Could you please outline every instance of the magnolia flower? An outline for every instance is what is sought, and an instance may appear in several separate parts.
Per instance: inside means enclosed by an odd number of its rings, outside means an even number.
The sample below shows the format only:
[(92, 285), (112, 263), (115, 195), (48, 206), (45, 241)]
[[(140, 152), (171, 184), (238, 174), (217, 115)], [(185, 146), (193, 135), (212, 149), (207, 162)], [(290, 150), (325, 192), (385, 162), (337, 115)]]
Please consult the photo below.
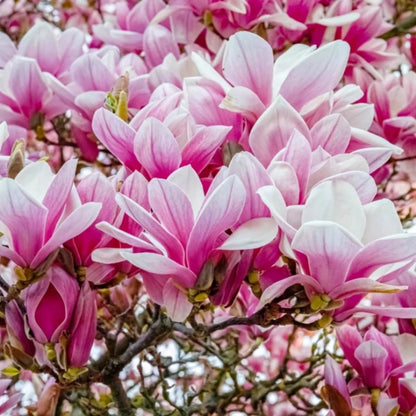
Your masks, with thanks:
[[(47, 72), (58, 78), (62, 78), (67, 72), (73, 61), (83, 53), (83, 46), (85, 42), (85, 34), (80, 30), (75, 27), (73, 27), (61, 32), (54, 26), (42, 21), (37, 21), (35, 25), (27, 31), (19, 43), (17, 53), (24, 56), (35, 59), (42, 71)], [(43, 47), (46, 41), (48, 48)]]
[[(238, 221), (245, 205), (247, 196), (241, 180), (234, 174), (223, 180), (218, 177), (204, 195), (202, 184), (196, 173), (190, 166), (177, 169), (166, 179), (153, 179), (149, 182), (148, 189), (149, 204), (153, 214), (131, 199), (121, 194), (117, 195), (117, 201), (121, 208), (142, 227), (143, 231), (133, 246), (135, 252), (131, 253), (124, 251), (120, 251), (121, 259), (127, 260), (140, 269), (148, 293), (155, 302), (166, 306), (170, 315), (178, 321), (186, 318), (192, 307), (186, 296), (186, 289), (194, 287), (207, 262), (213, 260), (214, 264), (218, 262), (218, 250), (228, 250), (226, 230), (231, 229)], [(264, 225), (260, 222), (254, 225), (248, 221), (237, 229), (231, 244), (239, 249), (258, 247), (269, 242), (247, 240), (248, 236)], [(127, 238), (109, 223), (98, 224), (98, 228), (123, 241)], [(92, 258), (97, 261), (110, 262), (104, 251), (96, 251)], [(275, 234), (275, 230), (271, 234), (271, 240)], [(273, 225), (266, 219), (268, 226)]]
[[(386, 392), (389, 398), (398, 399), (394, 401), (382, 400), (377, 405), (383, 408), (398, 406), (402, 412), (413, 412), (416, 406), (416, 394), (414, 372), (416, 368), (416, 362), (413, 355), (410, 360), (406, 357), (415, 344), (414, 337), (406, 334), (406, 339), (395, 339), (387, 336), (374, 328), (368, 330), (363, 339), (355, 328), (348, 326), (343, 326), (337, 329), (337, 338), (347, 360), (357, 372), (359, 377), (358, 383), (370, 390), (380, 390)], [(398, 345), (394, 342), (398, 340)]]
[[(341, 301), (333, 318), (341, 321), (359, 310), (399, 317), (413, 317), (415, 309), (387, 308), (354, 308), (367, 292), (392, 292), (406, 288), (381, 283), (382, 271), (377, 278), (371, 275), (383, 267), (411, 260), (416, 257), (416, 236), (404, 233), (392, 203), (387, 200), (380, 200), (362, 205), (358, 192), (351, 184), (340, 180), (324, 181), (312, 190), (304, 206), (290, 212), (286, 208), (279, 190), (274, 187), (265, 187), (259, 190), (260, 195), (286, 236), (282, 244), (283, 253), (297, 261), (299, 265), (299, 274), (274, 283), (265, 290), (262, 297), (262, 305), (269, 302), (295, 283), (304, 284), (310, 298), (318, 302), (313, 308), (319, 309), (328, 306), (333, 309), (333, 302)], [(389, 274), (389, 280), (393, 279), (395, 275), (394, 271)], [(347, 298), (351, 298), (350, 303), (346, 302), (343, 309), (342, 305)], [(396, 274), (402, 272), (399, 268)]]
[(84, 231), (96, 218), (101, 208), (101, 203), (88, 203), (75, 207), (70, 206), (70, 199), (74, 176), (77, 163), (76, 160), (67, 161), (56, 175), (52, 173), (48, 164), (42, 160), (28, 165), (21, 170), (14, 179), (6, 178), (0, 179), (0, 231), (4, 234), (3, 240), (7, 245), (0, 245), (0, 254), (8, 258), (21, 267), (35, 270), (58, 248), (65, 242)]
[[(152, 104), (141, 110), (132, 121), (128, 124), (112, 113), (104, 109), (99, 109), (94, 115), (92, 126), (97, 137), (128, 169), (141, 171), (149, 178), (157, 177), (166, 179), (170, 174), (181, 166), (191, 165), (197, 172), (201, 172), (211, 161), (219, 148), (225, 140), (230, 128), (225, 126), (193, 126), (194, 122), (191, 118), (182, 129), (176, 129), (174, 115), (164, 114), (161, 106), (156, 107)], [(165, 97), (164, 102), (172, 101), (172, 97)], [(179, 114), (176, 118), (180, 120), (185, 115)]]

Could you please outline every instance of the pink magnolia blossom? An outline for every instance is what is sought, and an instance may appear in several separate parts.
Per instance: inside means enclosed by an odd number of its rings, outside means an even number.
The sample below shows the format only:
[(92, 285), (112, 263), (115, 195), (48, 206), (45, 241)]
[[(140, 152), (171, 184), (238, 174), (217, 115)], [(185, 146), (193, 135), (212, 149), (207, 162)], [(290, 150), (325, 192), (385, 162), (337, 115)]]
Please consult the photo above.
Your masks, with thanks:
[[(43, 72), (47, 72), (60, 79), (65, 79), (68, 75), (69, 68), (76, 58), (83, 54), (83, 46), (85, 42), (85, 33), (74, 27), (61, 32), (51, 25), (45, 22), (38, 21), (25, 35), (20, 41), (16, 52), (20, 55), (35, 59)], [(43, 47), (46, 41), (48, 48)]]
[(67, 109), (65, 105), (52, 93), (45, 76), (41, 71), (38, 64), (34, 59), (17, 55), (7, 63), (0, 76), (0, 81), (3, 86), (0, 95), (0, 113), (1, 119), (7, 121), (9, 124), (21, 126), (27, 129), (35, 128), (39, 123), (43, 115), (49, 120), (57, 115), (64, 113)]
[[(197, 126), (192, 119), (186, 119), (187, 124), (187, 131), (180, 130), (182, 123), (177, 126), (174, 114), (160, 115), (161, 110), (154, 107), (153, 103), (149, 103), (149, 105), (136, 114), (135, 118), (128, 124), (112, 113), (104, 109), (100, 109), (95, 113), (93, 121), (93, 129), (96, 135), (112, 153), (118, 157), (127, 168), (140, 171), (150, 178), (156, 177), (165, 178), (181, 166), (190, 164), (197, 172), (201, 172), (210, 162), (218, 149), (224, 141), (230, 128), (223, 126)], [(177, 115), (177, 122), (181, 122), (183, 115)], [(172, 96), (163, 101), (171, 100)], [(154, 113), (158, 110), (159, 114)]]
[(126, 2), (120, 2), (118, 6), (118, 11), (117, 15), (119, 28), (113, 26), (108, 22), (94, 26), (93, 31), (95, 36), (106, 43), (115, 45), (126, 51), (143, 51), (145, 56), (145, 61), (149, 67), (156, 66), (162, 62), (166, 55), (172, 53), (176, 58), (180, 55), (179, 47), (169, 27), (169, 23), (165, 24), (160, 24), (157, 20), (157, 16), (166, 6), (164, 2), (160, 0), (144, 0), (137, 4), (130, 10)]
[(101, 208), (100, 203), (86, 203), (75, 208), (71, 207), (71, 193), (77, 160), (69, 160), (56, 175), (52, 173), (50, 168), (46, 162), (40, 161), (27, 165), (14, 179), (4, 178), (0, 180), (0, 219), (3, 243), (0, 247), (0, 253), (21, 267), (27, 267), (35, 270), (57, 249), (65, 242), (84, 231), (96, 218)]
[[(197, 79), (185, 80), (185, 92), (188, 108), (195, 119), (206, 124), (226, 124), (234, 126), (230, 137), (236, 136), (243, 147), (251, 150), (258, 159), (266, 166), (271, 162), (274, 156), (288, 145), (288, 140), (296, 130), (307, 139), (313, 152), (321, 147), (332, 155), (348, 151), (359, 154), (365, 158), (373, 170), (387, 160), (393, 152), (398, 153), (399, 149), (391, 145), (380, 137), (365, 131), (370, 127), (373, 116), (373, 108), (364, 104), (350, 104), (362, 96), (362, 92), (352, 86), (333, 92), (342, 77), (349, 54), (348, 44), (340, 41), (333, 42), (318, 49), (301, 45), (296, 45), (278, 57), (274, 63), (273, 53), (270, 45), (258, 36), (243, 31), (231, 37), (225, 48), (222, 66), (222, 76), (209, 64), (197, 54), (191, 55), (202, 77)], [(304, 67), (312, 68), (313, 78), (305, 74)], [(243, 132), (241, 116), (248, 124)], [(264, 62), (261, 68), (252, 62)], [(331, 67), (330, 73), (325, 69)], [(333, 127), (326, 128), (327, 124)]]
[[(416, 254), (414, 250), (414, 235), (402, 233), (401, 225), (396, 215), (393, 204), (387, 200), (381, 200), (369, 203), (363, 206), (356, 190), (352, 185), (341, 180), (324, 182), (312, 190), (304, 207), (290, 211), (285, 209), (280, 192), (276, 188), (268, 187), (260, 189), (259, 193), (288, 239), (280, 245), (284, 253), (298, 262), (300, 274), (282, 280), (269, 286), (263, 293), (262, 304), (269, 302), (294, 283), (304, 284), (311, 300), (316, 294), (325, 294), (329, 296), (328, 304), (332, 301), (342, 301), (335, 313), (331, 312), (335, 320), (342, 320), (354, 313), (353, 308), (367, 292), (389, 292), (404, 289), (378, 282), (376, 277), (372, 277), (373, 272), (385, 265), (398, 264), (404, 261), (414, 259)], [(411, 309), (403, 310), (396, 308), (373, 308), (354, 309), (400, 317), (403, 313), (412, 315)], [(342, 306), (344, 299), (351, 299)], [(382, 218), (383, 228), (378, 225)]]
[[(172, 173), (167, 179), (151, 179), (148, 188), (150, 205), (153, 215), (131, 199), (119, 194), (116, 199), (121, 208), (131, 217), (142, 226), (144, 231), (140, 236), (142, 243), (137, 242), (135, 251), (142, 251), (137, 253), (121, 252), (121, 256), (131, 262), (140, 269), (148, 293), (155, 301), (167, 307), (169, 313), (174, 319), (181, 320), (187, 316), (192, 306), (185, 294), (185, 289), (191, 288), (196, 284), (198, 276), (207, 261), (214, 260), (216, 251), (226, 239), (225, 231), (237, 223), (243, 209), (246, 198), (246, 193), (240, 180), (234, 174), (224, 180), (213, 183), (205, 196), (200, 180), (193, 169), (189, 167), (184, 167)], [(248, 244), (246, 240), (247, 231), (244, 224), (235, 231), (245, 243), (239, 245), (243, 247)], [(151, 253), (147, 247), (149, 242), (154, 246)]]
[[(393, 408), (398, 404), (402, 412), (410, 412), (414, 411), (416, 404), (416, 390), (414, 387), (414, 376), (409, 374), (415, 373), (416, 363), (414, 359), (404, 362), (403, 358), (406, 358), (403, 353), (397, 346), (392, 338), (387, 336), (373, 328), (366, 332), (363, 339), (357, 330), (349, 326), (344, 326), (337, 329), (337, 337), (346, 358), (359, 375), (359, 382), (369, 389), (379, 389), (387, 393), (388, 397), (397, 400), (395, 401), (382, 400), (377, 404), (382, 408)], [(401, 344), (410, 343), (414, 348), (414, 340), (407, 340)]]

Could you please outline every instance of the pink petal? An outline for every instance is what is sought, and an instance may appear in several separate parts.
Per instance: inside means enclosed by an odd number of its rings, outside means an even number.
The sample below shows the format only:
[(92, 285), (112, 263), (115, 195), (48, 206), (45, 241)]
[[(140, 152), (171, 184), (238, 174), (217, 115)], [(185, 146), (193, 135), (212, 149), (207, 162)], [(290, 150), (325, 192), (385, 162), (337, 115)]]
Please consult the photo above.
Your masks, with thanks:
[(314, 188), (319, 186), (326, 181), (331, 182), (341, 182), (348, 183), (355, 188), (356, 193), (362, 205), (371, 202), (374, 198), (377, 192), (377, 186), (374, 180), (367, 172), (357, 171), (352, 170), (330, 176), (315, 184), (313, 182), (308, 184)]
[(302, 218), (303, 222), (318, 220), (331, 221), (342, 226), (360, 240), (363, 235), (366, 221), (365, 213), (360, 200), (354, 187), (347, 182), (341, 181), (325, 181), (313, 188), (306, 202)]
[(98, 215), (101, 209), (101, 204), (98, 203), (91, 202), (83, 205), (71, 212), (71, 214), (60, 223), (55, 230), (51, 238), (43, 246), (38, 252), (30, 264), (30, 267), (34, 269), (53, 251), (67, 241), (73, 238), (82, 232), (94, 222)]
[(387, 199), (374, 201), (364, 206), (364, 210), (366, 217), (366, 223), (365, 232), (362, 240), (365, 244), (375, 240), (395, 234), (400, 234), (402, 231), (402, 226), (400, 220), (393, 202)]
[(203, 187), (200, 179), (195, 171), (191, 166), (187, 165), (187, 166), (182, 167), (172, 173), (168, 178), (168, 180), (179, 187), (185, 194), (191, 203), (193, 211), (194, 218), (196, 218), (205, 199)]
[(23, 396), (23, 394), (19, 393), (15, 393), (17, 394), (14, 394), (5, 402), (0, 405), (0, 414), (5, 414), (5, 412), (11, 409), (16, 405), (19, 403)]
[(59, 52), (60, 60), (59, 71), (67, 71), (74, 60), (83, 54), (83, 46), (85, 43), (85, 33), (77, 28), (73, 27), (64, 31), (61, 35), (58, 43), (59, 45)]
[(44, 234), (46, 225), (47, 209), (37, 201), (23, 191), (23, 190), (15, 181), (8, 178), (3, 178), (0, 182), (0, 221), (6, 225), (12, 239), (10, 248), (17, 252), (24, 260), (28, 265), (39, 251), (44, 243)]
[(207, 126), (216, 125), (223, 125), (228, 126), (233, 125), (236, 115), (227, 110), (220, 108), (220, 104), (223, 100), (225, 96), (223, 89), (215, 82), (208, 79), (200, 78), (187, 78), (184, 82), (184, 91), (188, 109), (198, 124), (202, 124)]
[(174, 39), (172, 34), (169, 29), (161, 25), (155, 24), (151, 24), (145, 29), (143, 40), (143, 47), (146, 62), (152, 67), (161, 64), (166, 56), (171, 53), (178, 59), (180, 55), (179, 47)]
[[(162, 253), (159, 249), (145, 241), (122, 230), (106, 222), (100, 222), (95, 226), (100, 230), (110, 236), (114, 238), (124, 244), (134, 247), (140, 251), (153, 252)], [(98, 261), (97, 259), (93, 261)]]
[(143, 34), (127, 30), (113, 29), (110, 23), (107, 22), (103, 24), (97, 24), (93, 25), (92, 29), (95, 36), (99, 39), (106, 43), (114, 45), (122, 49), (129, 51), (134, 51), (142, 49), (143, 41)]
[(121, 194), (117, 194), (116, 200), (120, 207), (133, 219), (142, 226), (144, 230), (154, 237), (154, 238), (161, 243), (166, 250), (170, 258), (182, 264), (184, 257), (184, 250), (179, 240), (174, 235), (169, 232), (159, 223), (142, 207), (129, 198)]
[(259, 98), (254, 92), (249, 89), (245, 87), (238, 86), (228, 90), (226, 95), (223, 101), (221, 103), (219, 107), (236, 113), (240, 113), (246, 117), (249, 122), (254, 124), (256, 121), (266, 109), (265, 105), (261, 102)]
[[(38, 21), (24, 36), (19, 43), (19, 54), (23, 55), (30, 58), (34, 58), (38, 63), (42, 71), (48, 72), (55, 75), (59, 66), (58, 47), (55, 34), (52, 28), (52, 26), (45, 22), (40, 22)], [(47, 43), (48, 47), (44, 48)]]
[[(16, 252), (12, 250), (7, 247), (0, 245), (0, 256), (8, 259), (20, 266), (23, 267), (27, 266), (28, 263)], [(3, 229), (2, 232), (4, 232)]]
[(351, 406), (350, 396), (348, 390), (346, 382), (339, 365), (328, 353), (325, 358), (325, 365), (324, 369), (325, 383), (336, 389), (345, 399), (350, 406)]
[(149, 200), (153, 211), (163, 226), (171, 233), (176, 236), (185, 248), (194, 223), (193, 213), (191, 204), (188, 198), (180, 188), (167, 180), (153, 179), (149, 184)]
[[(305, 104), (318, 96), (334, 89), (338, 84), (344, 72), (349, 56), (349, 46), (346, 42), (340, 41), (334, 41), (318, 49), (303, 60), (291, 70), (280, 88), (279, 92), (296, 110), (300, 110)], [(308, 68), (307, 72), (304, 68)]]
[(356, 359), (359, 361), (361, 368), (360, 374), (366, 387), (373, 388), (383, 388), (387, 375), (385, 371), (386, 362), (388, 358), (386, 350), (374, 341), (369, 341), (363, 342), (363, 343), (357, 347), (354, 354)]
[[(273, 89), (273, 96), (277, 96), (282, 85), (285, 80), (292, 69), (298, 65), (301, 61), (311, 54), (316, 50), (316, 46), (308, 46), (304, 44), (297, 43), (292, 46), (286, 51), (279, 56), (277, 58), (274, 64)], [(307, 27), (303, 25), (305, 29)]]
[(16, 175), (15, 181), (28, 194), (39, 202), (42, 202), (55, 176), (52, 171), (51, 168), (47, 162), (43, 160), (39, 160), (26, 166)]
[[(102, 248), (98, 248), (93, 251), (91, 255), (91, 259), (96, 262), (87, 268), (87, 277), (89, 281), (95, 282), (101, 280), (101, 276), (96, 277), (97, 273), (103, 270), (98, 266), (114, 266), (115, 263), (120, 263), (126, 261), (122, 255), (123, 252), (132, 253), (133, 250), (130, 248), (116, 248), (104, 247)], [(114, 267), (111, 267), (113, 274), (114, 272)]]
[(0, 35), (0, 68), (3, 68), (11, 59), (16, 53), (16, 48), (13, 42), (5, 33), (1, 32)]
[(226, 48), (223, 60), (223, 73), (226, 79), (235, 86), (243, 86), (254, 92), (262, 101), (266, 105), (270, 103), (271, 99), (271, 90), (273, 71), (273, 51), (269, 44), (262, 38), (250, 32), (240, 32), (231, 36)]
[[(34, 356), (35, 354), (35, 347), (32, 339), (30, 339), (26, 331), (27, 327), (24, 316), (18, 305), (16, 301), (11, 301), (7, 303), (5, 310), (5, 316), (7, 332), (9, 340), (12, 346), (17, 347), (29, 355)], [(4, 380), (0, 380), (0, 393), (3, 386)]]
[(37, 63), (34, 59), (16, 56), (13, 61), (13, 68), (10, 74), (9, 82), (9, 86), (24, 115), (29, 118), (34, 114), (38, 112), (42, 109), (44, 99), (48, 93), (48, 89), (43, 80), (41, 72)]
[(236, 174), (242, 182), (246, 191), (247, 196), (243, 211), (237, 225), (239, 225), (255, 217), (265, 217), (269, 216), (269, 211), (262, 202), (260, 196), (256, 194), (259, 189), (264, 186), (273, 184), (268, 173), (261, 163), (251, 154), (247, 152), (240, 152), (232, 158), (228, 171), (230, 175)]
[(173, 279), (169, 279), (163, 288), (163, 304), (166, 308), (168, 314), (173, 321), (181, 322), (185, 320), (191, 312), (193, 307), (192, 303), (190, 303), (185, 293), (176, 287), (174, 283)]
[(290, 163), (286, 162), (277, 161), (273, 161), (269, 166), (268, 171), (270, 176), (273, 180), (274, 183), (279, 185), (279, 190), (287, 206), (294, 205), (300, 203), (300, 188), (298, 180), (295, 169)]
[(322, 293), (322, 290), (317, 281), (309, 276), (305, 275), (301, 275), (297, 274), (283, 279), (277, 282), (272, 284), (265, 289), (262, 294), (257, 310), (261, 309), (265, 305), (271, 302), (276, 298), (282, 295), (285, 291), (285, 290), (294, 285), (300, 284), (306, 287), (308, 286), (312, 288), (316, 293)]
[(244, 223), (236, 229), (219, 248), (221, 250), (243, 250), (259, 248), (271, 242), (276, 237), (278, 230), (276, 222), (271, 218), (255, 218)]
[(196, 273), (198, 273), (210, 254), (211, 250), (215, 248), (217, 240), (221, 233), (230, 228), (238, 221), (245, 202), (246, 194), (244, 187), (239, 179), (235, 176), (231, 176), (215, 189), (206, 201), (196, 221), (193, 229), (189, 237), (187, 248), (187, 258), (190, 269)]
[(77, 163), (77, 159), (72, 159), (65, 163), (61, 168), (52, 181), (42, 202), (44, 206), (48, 209), (47, 226), (45, 234), (45, 240), (49, 239), (55, 228), (58, 221), (62, 214), (65, 204), (68, 200), (70, 192), (73, 186), (73, 182)]
[(92, 53), (81, 56), (71, 65), (71, 74), (74, 81), (81, 87), (83, 91), (88, 91), (95, 90), (109, 92), (112, 88), (114, 83), (115, 77), (105, 65), (101, 59), (96, 55)]
[(394, 154), (398, 155), (402, 153), (402, 149), (397, 146), (392, 144), (385, 139), (373, 133), (358, 128), (352, 127), (351, 130), (352, 135), (352, 139), (348, 151), (356, 150), (356, 148), (369, 147), (378, 147), (383, 148), (390, 151), (390, 155)]
[(296, 128), (291, 135), (285, 148), (281, 150), (274, 160), (289, 162), (295, 170), (299, 189), (299, 199), (302, 201), (306, 192), (306, 188), (309, 178), (312, 158), (310, 145), (308, 141)]
[(96, 110), (102, 107), (102, 106), (105, 101), (107, 94), (102, 91), (89, 91), (82, 93), (78, 94), (74, 100), (73, 100), (76, 105), (85, 113), (88, 119), (92, 119)]
[[(25, 302), (28, 312), (28, 321), (37, 341), (43, 343), (51, 341), (56, 342), (59, 338), (61, 334), (69, 325), (72, 317), (72, 313), (78, 297), (79, 289), (77, 281), (59, 267), (53, 266), (48, 272), (46, 276), (37, 282), (29, 286), (25, 293)], [(51, 310), (55, 313), (51, 317)]]
[(201, 33), (206, 27), (200, 22), (198, 17), (195, 15), (191, 9), (187, 9), (186, 6), (181, 10), (178, 8), (170, 17), (170, 22), (171, 28), (174, 38), (178, 43), (185, 44), (193, 44)]
[(146, 209), (151, 209), (148, 201), (148, 194), (147, 190), (148, 182), (146, 178), (139, 172), (135, 171), (126, 178), (121, 188), (120, 192), (136, 202)]
[(182, 166), (191, 165), (194, 170), (199, 173), (206, 167), (225, 140), (227, 135), (230, 130), (230, 127), (222, 126), (202, 126), (185, 146), (182, 152)]
[(134, 143), (134, 154), (148, 173), (150, 177), (158, 177), (165, 178), (171, 173), (178, 168), (181, 162), (181, 155), (177, 141), (170, 130), (162, 123), (158, 120), (152, 117), (145, 120), (135, 136)]
[(127, 28), (134, 31), (139, 32), (144, 32), (147, 27), (156, 15), (166, 7), (165, 3), (161, 0), (144, 0), (135, 5), (130, 11), (127, 17), (126, 22)]
[(326, 150), (329, 154), (333, 155), (345, 152), (351, 137), (351, 129), (349, 124), (343, 116), (339, 114), (332, 114), (325, 117), (316, 123), (311, 130), (311, 146), (313, 150), (319, 146)]
[(152, 116), (160, 121), (164, 121), (170, 113), (176, 109), (180, 104), (183, 97), (182, 91), (172, 84), (164, 83), (156, 88), (151, 95), (149, 103), (134, 116), (130, 123), (130, 125), (133, 129), (138, 130), (145, 120)]
[(416, 257), (416, 235), (412, 234), (397, 234), (379, 239), (370, 243), (360, 250), (353, 260), (349, 272), (349, 278), (360, 277), (367, 277), (375, 270), (381, 266), (400, 262), (412, 258)]
[(403, 290), (407, 288), (407, 286), (395, 286), (386, 284), (373, 280), (366, 278), (358, 278), (344, 283), (340, 286), (329, 292), (329, 296), (333, 299), (342, 299), (350, 297), (359, 294), (363, 295), (369, 293), (394, 293), (398, 291)]
[(275, 220), (284, 233), (291, 239), (295, 236), (296, 230), (287, 220), (287, 207), (284, 200), (282, 195), (278, 188), (274, 186), (267, 186), (260, 188), (257, 192), (260, 196), (263, 202), (269, 209), (272, 216)]
[(193, 51), (191, 55), (192, 60), (196, 67), (199, 73), (204, 79), (212, 81), (216, 84), (221, 87), (223, 93), (227, 92), (231, 87), (229, 83), (214, 69), (212, 65), (205, 60), (201, 55)]
[(300, 115), (282, 96), (278, 96), (275, 100), (256, 122), (251, 131), (249, 138), (249, 144), (255, 156), (266, 166), (270, 163), (274, 155), (286, 146), (289, 139), (295, 129), (308, 139), (310, 135), (306, 124)]
[(336, 333), (338, 342), (340, 346), (343, 351), (345, 357), (354, 368), (355, 370), (360, 371), (361, 367), (359, 361), (355, 358), (354, 353), (357, 348), (362, 342), (362, 338), (360, 334), (356, 328), (348, 325), (344, 325), (336, 328)]
[(86, 364), (90, 355), (90, 352), (95, 339), (97, 322), (97, 315), (96, 296), (95, 292), (91, 290), (88, 282), (84, 282), (80, 292), (78, 302), (75, 308), (71, 325), (69, 332), (70, 334), (68, 347), (67, 351), (69, 364), (73, 367), (80, 367)]
[(371, 327), (366, 333), (364, 337), (364, 341), (372, 340), (380, 345), (388, 352), (389, 360), (391, 368), (400, 367), (403, 363), (399, 350), (392, 338), (379, 331), (375, 327)]
[(408, 319), (416, 319), (416, 308), (410, 307), (406, 308), (400, 307), (378, 306), (370, 305), (372, 306), (366, 307), (354, 306), (354, 309), (344, 311), (338, 314), (334, 314), (334, 319), (338, 322), (342, 322), (349, 318), (354, 314), (371, 314), (379, 316), (386, 317)]
[(140, 165), (137, 160), (133, 152), (133, 146), (135, 131), (126, 123), (117, 116), (109, 111), (101, 108), (93, 115), (92, 128), (94, 133), (101, 142), (125, 165), (132, 170), (140, 169)]
[(352, 259), (363, 245), (343, 228), (337, 224), (325, 221), (312, 221), (302, 225), (293, 240), (292, 247), (305, 272), (315, 278), (320, 284), (326, 293), (330, 292), (344, 283), (347, 276), (347, 271)]
[(377, 169), (385, 164), (390, 158), (392, 153), (391, 150), (381, 147), (372, 147), (366, 148), (356, 150), (351, 154), (356, 154), (361, 156), (367, 161), (369, 168), (369, 172), (372, 173)]
[(174, 278), (174, 280), (185, 288), (191, 287), (195, 284), (196, 276), (191, 270), (177, 263), (166, 256), (154, 253), (132, 253), (122, 252), (122, 257), (140, 269), (150, 273), (161, 275)]

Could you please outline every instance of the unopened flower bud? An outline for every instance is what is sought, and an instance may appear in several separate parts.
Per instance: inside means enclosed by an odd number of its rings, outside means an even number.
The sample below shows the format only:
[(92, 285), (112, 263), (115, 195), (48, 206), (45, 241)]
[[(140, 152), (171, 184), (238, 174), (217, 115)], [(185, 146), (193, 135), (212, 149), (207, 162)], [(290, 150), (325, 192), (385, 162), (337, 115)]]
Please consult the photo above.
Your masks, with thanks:
[(58, 341), (61, 333), (69, 327), (79, 291), (78, 284), (75, 279), (58, 266), (52, 266), (43, 278), (29, 286), (25, 291), (27, 312), (29, 325), (37, 341), (43, 344), (50, 342), (54, 343)]
[(67, 352), (68, 364), (72, 367), (82, 367), (88, 361), (90, 353), (95, 337), (96, 332), (97, 316), (96, 295), (95, 291), (91, 290), (90, 286), (88, 282), (84, 282), (82, 286), (79, 298), (75, 310), (71, 326), (69, 330), (69, 336)]
[(24, 168), (25, 162), (25, 144), (23, 139), (15, 141), (8, 163), (8, 177), (14, 179), (20, 171)]

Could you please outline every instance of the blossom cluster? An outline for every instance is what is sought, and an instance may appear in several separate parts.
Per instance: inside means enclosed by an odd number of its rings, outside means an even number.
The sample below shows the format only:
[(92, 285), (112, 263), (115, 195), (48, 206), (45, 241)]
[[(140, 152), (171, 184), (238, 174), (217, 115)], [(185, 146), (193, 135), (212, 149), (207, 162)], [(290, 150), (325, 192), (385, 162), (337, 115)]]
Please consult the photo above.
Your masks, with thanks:
[[(402, 229), (413, 221), (416, 144), (416, 35), (411, 32), (416, 10), (412, 2), (323, 0), (177, 0), (63, 1), (50, 6), (46, 1), (4, 1), (0, 6), (0, 162), (1, 349), (3, 374), (14, 381), (44, 374), (38, 393), (38, 414), (53, 414), (59, 403), (73, 410), (68, 393), (80, 385), (99, 398), (104, 384), (110, 386), (121, 415), (130, 415), (135, 403), (118, 391), (119, 373), (141, 349), (154, 345), (174, 331), (194, 337), (237, 330), (239, 344), (248, 348), (259, 341), (272, 359), (269, 367), (252, 356), (247, 362), (244, 389), (256, 390), (249, 371), (257, 371), (272, 381), (296, 345), (300, 355), (291, 368), (296, 373), (309, 372), (320, 380), (309, 396), (317, 395), (326, 414), (416, 415), (416, 358), (414, 354), (416, 306), (416, 234)], [(311, 414), (282, 387), (274, 401), (265, 399), (265, 414)], [(337, 346), (324, 351), (314, 362), (300, 335), (290, 336), (291, 328), (303, 330), (303, 338), (330, 333)], [(24, 408), (21, 395), (5, 376), (0, 387), (9, 394), (0, 410)], [(150, 322), (140, 322), (140, 307), (150, 313)], [(125, 380), (138, 382), (134, 371)], [(257, 412), (252, 402), (244, 411)]]

